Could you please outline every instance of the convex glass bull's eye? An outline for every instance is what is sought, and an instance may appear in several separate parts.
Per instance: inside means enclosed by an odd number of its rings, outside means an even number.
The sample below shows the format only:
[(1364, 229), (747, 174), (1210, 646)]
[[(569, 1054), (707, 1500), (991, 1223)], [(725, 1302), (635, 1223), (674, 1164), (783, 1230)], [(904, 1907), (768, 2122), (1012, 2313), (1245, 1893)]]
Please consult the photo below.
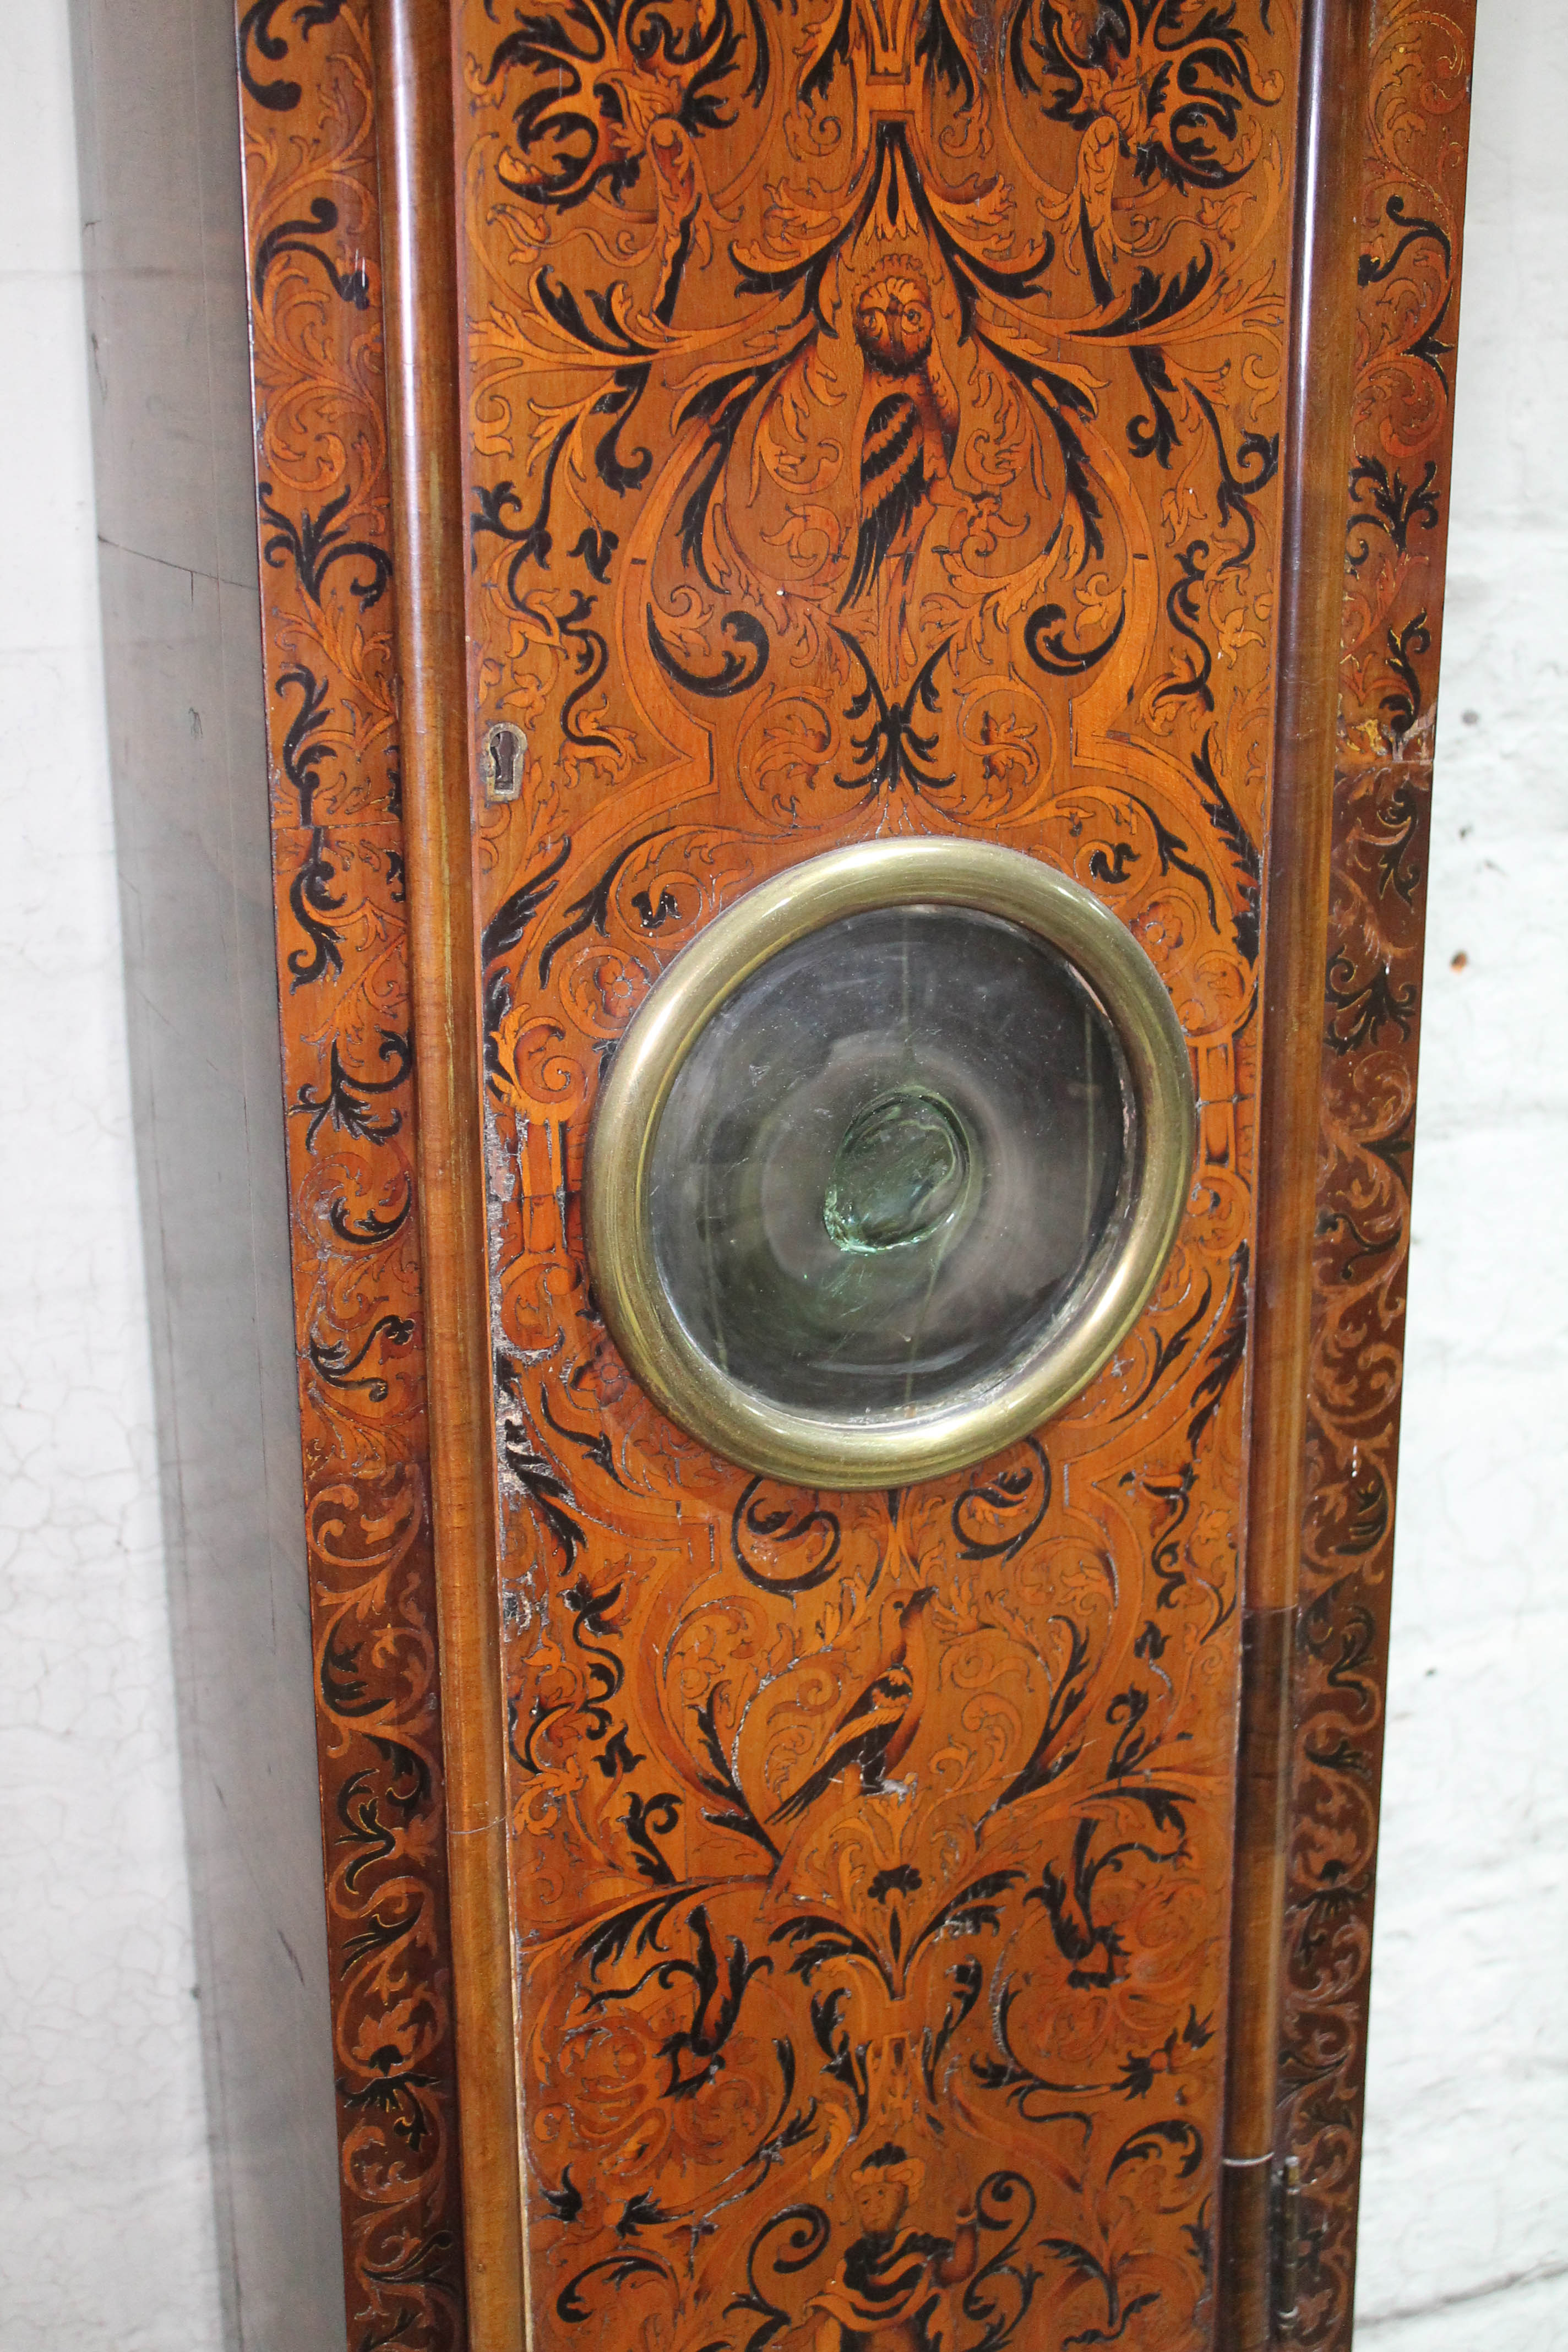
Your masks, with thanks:
[(966, 1383), (995, 1379), (1026, 1352), (1114, 1234), (1135, 1160), (1139, 1110), (1111, 1024), (1080, 978), (1038, 934), (978, 908), (911, 904), (852, 911), (784, 948), (740, 982), (695, 1038), (673, 1079), (653, 1138), (647, 1206), (658, 1277), (679, 1322), (710, 1363), (759, 1394), (848, 1423), (942, 1400)]
[(939, 1097), (912, 1086), (873, 1101), (852, 1118), (835, 1156), (824, 1207), (824, 1224), (830, 1238), (841, 1250), (868, 1251), (902, 1247), (920, 1240), (953, 1217), (965, 1199), (973, 1160), (969, 1137), (957, 1115)]
[(1039, 863), (988, 845), (921, 842), (871, 845), (812, 861), (755, 891), (715, 921), (666, 973), (628, 1030), (602, 1096), (590, 1152), (586, 1215), (596, 1286), (612, 1330), (639, 1379), (667, 1411), (719, 1451), (750, 1466), (821, 1485), (897, 1485), (979, 1458), (1035, 1425), (1094, 1375), (1140, 1310), (1173, 1241), (1190, 1172), (1194, 1117), (1185, 1047), (1167, 995), (1144, 953), (1093, 897)]

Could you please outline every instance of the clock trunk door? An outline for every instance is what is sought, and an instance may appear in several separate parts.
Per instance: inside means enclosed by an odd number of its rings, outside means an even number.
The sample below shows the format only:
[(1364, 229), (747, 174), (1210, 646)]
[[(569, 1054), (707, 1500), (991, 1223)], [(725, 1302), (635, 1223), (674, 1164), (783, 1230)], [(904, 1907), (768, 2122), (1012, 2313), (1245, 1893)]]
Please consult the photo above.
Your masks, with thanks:
[[(1297, 57), (1289, 6), (850, 0), (467, 0), (455, 11), (470, 701), (479, 875), (510, 1849), (531, 2342), (738, 2351), (1135, 2342), (1174, 2351), (1212, 2341), (1235, 1821), (1263, 845), (1268, 830)], [(588, 1263), (584, 1188), (596, 1105), (629, 1024), (681, 954), (752, 891), (827, 851), (920, 837), (1021, 852), (1090, 894), (1149, 961), (1182, 1030), (1196, 1133), (1175, 1236), (1150, 1300), (1100, 1370), (1048, 1420), (958, 1471), (802, 1486), (716, 1451), (659, 1409), (617, 1346)], [(964, 1175), (943, 1089), (926, 1078), (913, 1110), (849, 1103), (835, 1213), (852, 1239), (908, 1244), (867, 1152), (897, 1147), (939, 1204)]]

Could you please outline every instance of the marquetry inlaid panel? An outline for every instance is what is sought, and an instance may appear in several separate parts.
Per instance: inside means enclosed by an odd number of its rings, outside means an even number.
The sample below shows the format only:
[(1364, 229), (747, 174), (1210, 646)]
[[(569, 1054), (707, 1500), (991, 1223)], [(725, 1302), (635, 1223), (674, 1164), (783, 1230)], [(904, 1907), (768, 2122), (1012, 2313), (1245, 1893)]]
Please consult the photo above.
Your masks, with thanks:
[(249, 5), (239, 19), (265, 667), (305, 1508), (312, 1616), (350, 2345), (442, 2352), (464, 2340), (436, 1597), (428, 1496), (425, 1349), (416, 1193), (414, 1085), (393, 608), (371, 12), (362, 0), (298, 10)]
[[(1032, 0), (1009, 12), (848, 0), (526, 7), (472, 0), (458, 13), (474, 768), (497, 722), (524, 735), (517, 798), (479, 809), (509, 1759), (533, 2341), (680, 2347), (1094, 2342), (1206, 2344), (1218, 2152), (1237, 1674), (1237, 1545), (1253, 1195), (1261, 851), (1267, 826), (1296, 32), (1288, 5)], [(1107, 1371), (1048, 1428), (972, 1474), (859, 1497), (785, 1490), (707, 1454), (648, 1405), (608, 1342), (584, 1274), (579, 1185), (596, 1086), (628, 1018), (673, 954), (752, 882), (834, 843), (908, 831), (972, 833), (1026, 849), (1093, 888), (1149, 950), (1184, 1024), (1202, 1108), (1199, 1159), (1177, 1250), (1151, 1309)]]
[(1322, 1098), (1309, 1443), (1310, 1487), (1298, 1667), (1281, 2114), (1283, 2144), (1300, 2154), (1306, 2189), (1300, 2342), (1326, 2352), (1350, 2347), (1413, 1170), (1434, 738), (1447, 520), (1474, 0), (1382, 0), (1374, 16), (1363, 195), (1352, 468), (1348, 501), (1332, 887), (1324, 958)]

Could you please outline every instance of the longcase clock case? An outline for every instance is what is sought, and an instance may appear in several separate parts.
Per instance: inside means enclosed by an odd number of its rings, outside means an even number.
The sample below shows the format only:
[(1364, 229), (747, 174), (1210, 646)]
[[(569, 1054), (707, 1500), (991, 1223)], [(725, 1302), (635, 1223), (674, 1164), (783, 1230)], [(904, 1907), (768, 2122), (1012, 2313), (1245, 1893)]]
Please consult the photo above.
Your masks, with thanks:
[[(759, 2348), (1348, 2346), (1471, 23), (1467, 0), (327, 0), (238, 15), (278, 958), (351, 2346)], [(1159, 987), (1193, 1120), (1148, 1303), (1049, 1417), (958, 1462), (801, 1480), (674, 1404), (596, 1255), (597, 1110), (636, 1017), (688, 952), (811, 860), (904, 843), (1007, 850), (1084, 895)], [(959, 1198), (967, 1148), (928, 1088), (896, 1139)]]

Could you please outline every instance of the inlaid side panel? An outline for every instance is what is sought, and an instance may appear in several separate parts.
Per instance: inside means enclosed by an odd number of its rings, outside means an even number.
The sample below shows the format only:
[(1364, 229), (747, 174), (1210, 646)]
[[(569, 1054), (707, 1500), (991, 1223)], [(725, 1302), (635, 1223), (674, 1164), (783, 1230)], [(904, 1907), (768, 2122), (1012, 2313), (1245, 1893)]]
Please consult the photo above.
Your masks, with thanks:
[(305, 8), (248, 5), (238, 21), (251, 279), (259, 519), (293, 1260), (313, 1622), (351, 2352), (392, 2346), (426, 2352), (464, 2343), (434, 1570), (429, 1524), (403, 838), (400, 809), (370, 15), (362, 0)]
[(1332, 888), (1324, 993), (1324, 1094), (1287, 1952), (1282, 2146), (1300, 2158), (1305, 2192), (1299, 2342), (1320, 2347), (1350, 2347), (1415, 1124), (1417, 1048), (1474, 0), (1383, 0), (1374, 25), (1359, 278), (1354, 465), (1350, 483)]
[[(473, 571), (468, 614), (480, 874), (508, 1715), (533, 2341), (853, 2345), (872, 2329), (972, 2347), (1120, 2337), (1169, 2348), (1209, 2342), (1237, 1686), (1237, 1549), (1255, 1146), (1255, 1031), (1269, 748), (1296, 29), (1288, 5), (875, 9), (869, 0), (542, 9), (470, 0), (457, 11)], [(608, 1343), (584, 1272), (580, 1188), (595, 1089), (630, 1014), (674, 953), (752, 882), (837, 841), (943, 830), (982, 834), (1049, 860), (1102, 896), (1154, 959), (1186, 1028), (1202, 1108), (1199, 1160), (1178, 1249), (1149, 1313), (1104, 1375), (1047, 1430), (973, 1474), (856, 1498), (782, 1489), (708, 1455), (648, 1406)]]

